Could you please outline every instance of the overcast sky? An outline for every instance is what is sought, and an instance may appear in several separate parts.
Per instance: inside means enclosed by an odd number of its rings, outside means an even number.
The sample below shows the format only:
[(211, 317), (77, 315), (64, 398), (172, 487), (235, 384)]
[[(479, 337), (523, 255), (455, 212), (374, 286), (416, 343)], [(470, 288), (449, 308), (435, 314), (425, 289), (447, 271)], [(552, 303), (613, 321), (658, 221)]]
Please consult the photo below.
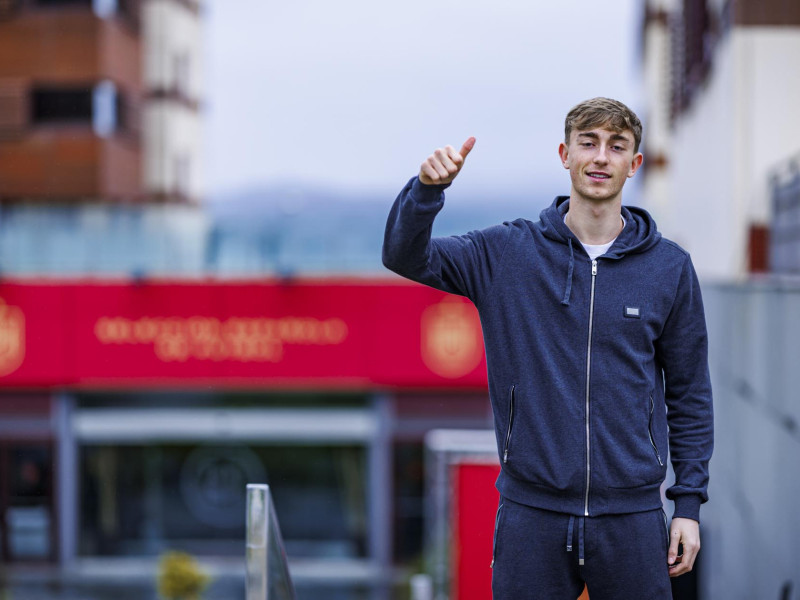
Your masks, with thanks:
[(640, 24), (636, 0), (549, 0), (399, 0), (296, 0), (208, 0), (204, 18), (206, 74), (205, 184), (209, 200), (276, 183), (378, 191), (399, 189), (435, 147), (450, 144), (458, 147), (471, 134), (478, 140), (456, 185), (465, 189), (529, 190), (568, 193), (568, 180), (556, 157), (565, 114), (575, 103), (593, 96), (612, 96), (640, 110), (637, 49)]

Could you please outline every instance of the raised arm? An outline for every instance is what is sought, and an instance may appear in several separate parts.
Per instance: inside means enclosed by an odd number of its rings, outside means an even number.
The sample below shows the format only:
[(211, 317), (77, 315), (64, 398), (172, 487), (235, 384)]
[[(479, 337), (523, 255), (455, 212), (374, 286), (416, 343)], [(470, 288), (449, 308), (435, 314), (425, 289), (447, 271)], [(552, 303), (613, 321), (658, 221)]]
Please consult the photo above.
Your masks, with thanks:
[(419, 174), (408, 182), (393, 204), (387, 222), (382, 253), (384, 266), (407, 278), (448, 292), (466, 296), (475, 301), (490, 282), (499, 248), (507, 239), (506, 227), (499, 226), (458, 236), (431, 239), (433, 220), (444, 205), (444, 191), (459, 173), (467, 156), (475, 144), (475, 138), (470, 137), (457, 152), (452, 146), (438, 149), (422, 163)]

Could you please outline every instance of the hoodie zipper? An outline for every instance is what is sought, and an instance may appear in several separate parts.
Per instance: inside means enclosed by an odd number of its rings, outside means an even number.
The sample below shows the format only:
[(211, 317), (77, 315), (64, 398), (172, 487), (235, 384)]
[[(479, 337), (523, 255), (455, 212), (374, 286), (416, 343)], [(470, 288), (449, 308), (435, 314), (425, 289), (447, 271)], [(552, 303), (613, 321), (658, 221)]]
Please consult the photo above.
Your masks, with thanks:
[(584, 515), (589, 516), (588, 504), (589, 500), (591, 474), (590, 453), (590, 386), (591, 364), (593, 321), (595, 290), (597, 271), (597, 259), (592, 260), (592, 273), (589, 313), (586, 377), (585, 408), (586, 453), (586, 478), (584, 506)]
[(512, 385), (510, 392), (509, 416), (504, 448), (503, 460), (504, 464), (508, 462), (508, 458), (514, 414), (515, 385)]
[(658, 449), (654, 441), (652, 429), (653, 416), (654, 410), (654, 402), (652, 394), (650, 396), (650, 415), (648, 425), (648, 432), (649, 438), (659, 464), (659, 465), (663, 467), (663, 463)]

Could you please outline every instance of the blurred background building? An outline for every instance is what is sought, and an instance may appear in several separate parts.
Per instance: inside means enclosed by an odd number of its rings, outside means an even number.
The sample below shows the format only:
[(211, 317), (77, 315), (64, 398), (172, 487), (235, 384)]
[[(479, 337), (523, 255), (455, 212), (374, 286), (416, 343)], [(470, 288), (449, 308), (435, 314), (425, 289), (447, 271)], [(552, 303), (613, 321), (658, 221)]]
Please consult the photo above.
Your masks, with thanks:
[(800, 403), (794, 381), (795, 363), (800, 351), (800, 285), (800, 138), (800, 76), (794, 65), (800, 56), (800, 3), (780, 0), (649, 0), (647, 6), (642, 39), (644, 84), (647, 91), (645, 161), (642, 195), (664, 232), (690, 251), (702, 281), (709, 330), (712, 384), (715, 396), (716, 443), (711, 469), (710, 502), (702, 509), (702, 549), (698, 566), (698, 598), (795, 598), (800, 591), (800, 563), (797, 559), (800, 521), (794, 514), (793, 501), (800, 489), (800, 472), (793, 466), (800, 461)]
[(775, 204), (778, 191), (796, 171), (800, 145), (794, 132), (800, 131), (800, 113), (795, 109), (800, 92), (800, 76), (786, 67), (800, 56), (800, 4), (781, 0), (649, 0), (643, 30), (643, 76), (647, 106), (643, 112), (647, 127), (644, 151), (646, 158), (642, 193), (661, 228), (692, 253), (699, 274), (707, 280), (729, 280), (770, 269), (770, 230), (775, 232), (772, 270), (798, 273), (797, 205), (788, 201)]
[(202, 62), (198, 3), (193, 1), (24, 0), (4, 2), (0, 8), (0, 197), (2, 204), (0, 253), (3, 257), (3, 273), (58, 275), (118, 274), (139, 271), (199, 273), (206, 219), (198, 204), (201, 193), (200, 99)]
[[(382, 598), (421, 560), (423, 529), (423, 437), (440, 426), (486, 428), (490, 423), (479, 324), (471, 306), (445, 301), (442, 294), (389, 280), (379, 261), (386, 204), (333, 197), (321, 191), (276, 190), (257, 202), (259, 213), (212, 212), (202, 205), (201, 156), (202, 52), (200, 3), (192, 0), (23, 0), (0, 3), (0, 484), (0, 557), (13, 597), (143, 598), (152, 593), (156, 558), (169, 548), (192, 552), (213, 568), (219, 597), (243, 596), (244, 490), (247, 482), (270, 482), (301, 597)], [(470, 224), (454, 220), (449, 226), (458, 231)], [(353, 219), (365, 228), (352, 232)]]

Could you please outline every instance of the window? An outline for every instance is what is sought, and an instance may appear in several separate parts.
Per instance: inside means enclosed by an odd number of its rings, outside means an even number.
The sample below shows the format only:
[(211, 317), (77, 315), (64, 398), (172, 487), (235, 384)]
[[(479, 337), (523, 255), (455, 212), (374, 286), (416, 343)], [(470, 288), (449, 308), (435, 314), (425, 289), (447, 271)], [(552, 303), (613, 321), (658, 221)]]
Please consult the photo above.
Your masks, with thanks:
[(0, 442), (0, 512), (4, 517), (0, 531), (0, 555), (5, 550), (9, 554), (3, 560), (39, 560), (52, 558), (54, 554), (54, 532), (52, 502), (53, 494), (53, 453), (49, 443), (19, 442)]
[(99, 136), (106, 137), (117, 131), (123, 123), (124, 113), (123, 98), (112, 81), (104, 80), (93, 86), (68, 87), (56, 86), (41, 86), (33, 89), (31, 93), (31, 122), (38, 125), (49, 124), (77, 124), (91, 126)]
[(97, 84), (93, 91), (93, 111), (92, 115), (94, 132), (101, 137), (107, 137), (112, 134), (118, 127), (120, 102), (115, 85), (108, 79)]
[(424, 489), (425, 485), (424, 460), (424, 449), (421, 442), (397, 442), (394, 447), (394, 489), (395, 493), (393, 514), (394, 520), (393, 536), (395, 561), (402, 564), (409, 564), (421, 558), (423, 550), (424, 514)]
[(39, 6), (49, 7), (52, 6), (85, 6), (89, 7), (92, 6), (92, 0), (35, 0), (35, 4)]
[(367, 555), (367, 500), (365, 484), (366, 448), (359, 445), (283, 445), (255, 446), (211, 443), (197, 445), (83, 446), (80, 459), (81, 485), (80, 552), (85, 555), (119, 555), (156, 554), (167, 544), (196, 554), (241, 556), (245, 533), (246, 483), (269, 483), (289, 556), (312, 558), (343, 557), (364, 559)]
[(32, 121), (39, 124), (50, 123), (84, 123), (88, 124), (92, 123), (93, 107), (93, 89), (89, 87), (81, 87), (79, 88), (42, 88), (34, 89), (32, 93)]

